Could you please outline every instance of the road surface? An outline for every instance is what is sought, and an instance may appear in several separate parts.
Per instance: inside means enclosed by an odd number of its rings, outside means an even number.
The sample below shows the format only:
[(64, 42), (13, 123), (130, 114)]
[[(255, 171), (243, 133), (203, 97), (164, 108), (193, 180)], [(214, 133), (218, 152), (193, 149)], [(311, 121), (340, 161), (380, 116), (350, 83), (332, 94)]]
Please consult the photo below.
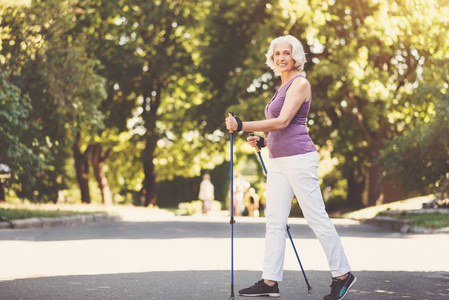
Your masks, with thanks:
[[(73, 227), (22, 229), (0, 229), (0, 299), (43, 299), (47, 300), (76, 299), (149, 299), (170, 300), (201, 299), (208, 300), (229, 299), (231, 279), (230, 230), (229, 217), (215, 216), (176, 217), (169, 214), (142, 213), (137, 216), (127, 216), (123, 222), (102, 222)], [(334, 219), (334, 223), (340, 235), (347, 255), (358, 281), (345, 299), (375, 300), (406, 299), (434, 300), (449, 299), (449, 234), (430, 235), (402, 234), (350, 220)], [(308, 300), (322, 299), (330, 290), (331, 279), (324, 253), (318, 241), (303, 219), (295, 218), (289, 221), (291, 233), (310, 284), (314, 290), (309, 294), (302, 274), (289, 240), (287, 242), (284, 278), (280, 285), (281, 300), (299, 299)], [(260, 280), (263, 255), (265, 226), (263, 218), (237, 217), (234, 227), (234, 279), (236, 299), (247, 299), (236, 295), (239, 289), (247, 287)]]

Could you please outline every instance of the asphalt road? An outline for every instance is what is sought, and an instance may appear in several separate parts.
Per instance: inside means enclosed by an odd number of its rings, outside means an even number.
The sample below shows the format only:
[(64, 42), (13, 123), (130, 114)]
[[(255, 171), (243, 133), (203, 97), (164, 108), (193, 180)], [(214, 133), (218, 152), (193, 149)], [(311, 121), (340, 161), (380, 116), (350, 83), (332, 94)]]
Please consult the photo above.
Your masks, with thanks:
[[(229, 217), (178, 217), (142, 213), (137, 217), (128, 217), (122, 222), (100, 222), (75, 227), (20, 229), (0, 229), (0, 299), (43, 299), (47, 300), (76, 299), (157, 299), (163, 300), (198, 299), (212, 300), (229, 299), (231, 287), (231, 257)], [(449, 299), (449, 234), (421, 235), (393, 233), (381, 228), (348, 220), (335, 219), (334, 223), (341, 237), (354, 274), (358, 277), (358, 281), (345, 299), (377, 300), (390, 299), (409, 299), (432, 300)], [(280, 284), (281, 300), (297, 299), (311, 300), (320, 299), (330, 291), (329, 285), (331, 280), (323, 250), (303, 219), (290, 219), (291, 232), (309, 282), (313, 289), (309, 294), (290, 242), (287, 240), (284, 280)], [(264, 245), (264, 218), (237, 218), (234, 227), (234, 269), (235, 299), (247, 299), (237, 295), (239, 290), (260, 280)]]

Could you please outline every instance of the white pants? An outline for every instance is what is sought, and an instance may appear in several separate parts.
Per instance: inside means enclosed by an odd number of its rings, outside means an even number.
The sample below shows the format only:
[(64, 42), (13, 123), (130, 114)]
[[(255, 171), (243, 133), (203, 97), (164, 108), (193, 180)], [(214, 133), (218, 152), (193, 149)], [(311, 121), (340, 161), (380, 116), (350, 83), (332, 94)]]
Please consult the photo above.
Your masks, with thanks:
[(319, 156), (317, 152), (311, 152), (305, 154), (271, 159), (267, 179), (267, 197), (265, 213), (267, 220), (265, 242), (265, 255), (262, 279), (282, 281), (286, 240), (287, 235), (286, 228), (292, 200), (295, 194), (304, 216), (309, 226), (314, 232), (323, 247), (333, 277), (337, 277), (345, 274), (351, 270), (345, 254), (338, 234), (325, 209), (317, 174)]

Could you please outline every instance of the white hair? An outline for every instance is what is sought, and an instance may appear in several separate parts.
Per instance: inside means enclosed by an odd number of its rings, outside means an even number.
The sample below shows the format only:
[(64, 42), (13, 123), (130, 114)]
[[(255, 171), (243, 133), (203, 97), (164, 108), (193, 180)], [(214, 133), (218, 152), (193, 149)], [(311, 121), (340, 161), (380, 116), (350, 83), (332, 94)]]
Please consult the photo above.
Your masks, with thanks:
[(285, 43), (289, 43), (292, 47), (292, 56), (295, 62), (295, 67), (299, 71), (303, 71), (304, 64), (306, 63), (306, 59), (304, 50), (299, 40), (291, 35), (287, 35), (276, 38), (271, 42), (270, 47), (266, 54), (265, 53), (266, 59), (266, 64), (277, 74), (278, 74), (275, 66), (273, 58), (274, 53), (274, 49), (278, 44)]

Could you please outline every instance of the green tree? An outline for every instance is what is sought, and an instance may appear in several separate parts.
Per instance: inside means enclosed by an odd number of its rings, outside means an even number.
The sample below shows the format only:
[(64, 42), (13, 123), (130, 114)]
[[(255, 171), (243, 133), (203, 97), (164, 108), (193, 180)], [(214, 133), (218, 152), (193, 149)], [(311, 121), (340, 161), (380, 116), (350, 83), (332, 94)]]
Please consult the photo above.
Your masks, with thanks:
[[(42, 170), (44, 160), (42, 156), (34, 152), (35, 149), (27, 142), (25, 133), (29, 130), (29, 126), (27, 119), (31, 109), (31, 101), (27, 95), (22, 95), (20, 89), (9, 82), (4, 74), (0, 74), (0, 139), (2, 142), (0, 145), (0, 162), (9, 166), (11, 170), (11, 178), (10, 183), (12, 187), (18, 188), (17, 184), (21, 183), (29, 185), (33, 185), (33, 173)], [(3, 181), (0, 186), (0, 201), (4, 201), (5, 197)]]
[[(101, 61), (104, 67), (100, 72), (106, 79), (108, 96), (102, 104), (102, 110), (106, 116), (105, 123), (111, 132), (127, 134), (127, 146), (126, 151), (135, 155), (125, 158), (127, 167), (132, 164), (132, 169), (136, 171), (135, 162), (138, 158), (143, 167), (129, 177), (115, 178), (114, 182), (135, 182), (136, 174), (142, 174), (143, 181), (142, 188), (147, 191), (144, 205), (155, 204), (157, 200), (156, 179), (170, 179), (176, 175), (193, 176), (198, 174), (204, 161), (209, 160), (202, 155), (204, 143), (198, 140), (198, 129), (191, 120), (185, 116), (189, 108), (203, 101), (208, 92), (200, 87), (206, 80), (197, 70), (202, 61), (199, 49), (200, 42), (199, 37), (204, 31), (204, 26), (200, 21), (208, 14), (211, 1), (158, 1), (154, 2), (134, 1), (125, 1), (113, 4), (109, 2), (105, 3), (85, 1), (79, 6), (82, 11), (78, 16), (78, 26), (89, 28), (91, 36), (89, 47), (91, 53)], [(124, 165), (116, 162), (124, 157), (118, 153), (112, 156), (110, 164), (120, 168)], [(206, 140), (216, 140), (218, 136), (211, 134)], [(113, 137), (107, 134), (105, 138), (112, 142)], [(123, 144), (114, 148), (123, 148)], [(129, 168), (124, 174), (130, 174)], [(103, 139), (102, 143), (110, 143)], [(217, 159), (218, 164), (223, 160)]]
[(82, 135), (91, 135), (102, 126), (102, 115), (96, 108), (104, 96), (104, 91), (101, 78), (95, 74), (96, 61), (88, 58), (84, 50), (84, 35), (74, 36), (69, 33), (73, 25), (73, 6), (76, 1), (34, 1), (28, 6), (6, 9), (2, 15), (2, 28), (4, 33), (1, 53), (4, 62), (1, 67), (11, 74), (10, 80), (18, 86), (24, 94), (29, 94), (33, 109), (27, 121), (38, 129), (31, 135), (33, 144), (49, 147), (45, 172), (33, 174), (37, 182), (32, 186), (22, 186), (23, 196), (40, 201), (56, 201), (59, 191), (67, 185), (67, 167), (72, 147), (79, 181), (83, 202), (90, 202), (90, 196), (85, 183), (86, 175), (78, 172), (83, 163), (78, 154)]
[[(405, 124), (416, 112), (410, 109), (410, 97), (425, 85), (428, 79), (420, 80), (424, 65), (433, 65), (435, 60), (447, 58), (448, 30), (445, 20), (447, 5), (433, 1), (317, 1), (283, 1), (280, 5), (268, 2), (265, 6), (271, 17), (276, 16), (280, 26), (273, 25), (267, 35), (260, 34), (261, 42), (256, 44), (261, 49), (266, 50), (268, 46), (266, 42), (275, 37), (274, 33), (295, 35), (303, 42), (308, 61), (304, 70), (312, 84), (314, 99), (309, 118), (310, 134), (319, 147), (328, 147), (339, 162), (336, 171), (347, 184), (347, 207), (358, 207), (380, 203), (391, 198), (384, 194), (379, 158), (385, 142), (400, 133)], [(257, 107), (263, 107), (269, 97), (266, 91), (278, 85), (278, 79), (260, 70), (252, 69), (262, 75), (251, 74), (255, 81), (247, 89), (255, 92), (233, 98), (242, 101), (235, 110), (244, 110), (244, 116), (253, 117), (249, 114)], [(433, 74), (441, 79), (440, 70), (436, 69)], [(241, 77), (236, 76), (237, 80), (248, 85)], [(250, 96), (251, 100), (242, 102)], [(229, 16), (223, 13), (219, 16)]]
[[(380, 152), (386, 140), (398, 134), (407, 116), (414, 113), (408, 109), (410, 96), (421, 88), (419, 77), (424, 64), (432, 64), (434, 59), (447, 56), (447, 41), (448, 29), (444, 22), (446, 8), (433, 1), (360, 1), (311, 2), (313, 25), (303, 33), (303, 37), (311, 47), (313, 68), (307, 73), (312, 80), (318, 112), (311, 115), (311, 119), (314, 124), (311, 131), (318, 141), (324, 141), (330, 137), (333, 147), (333, 155), (339, 159), (339, 168), (347, 181), (349, 206), (355, 207), (381, 203), (384, 198), (381, 181), (381, 169), (379, 163)], [(318, 130), (322, 130), (330, 135), (322, 135)]]
[[(394, 137), (388, 142), (382, 152), (381, 163), (385, 172), (385, 179), (400, 187), (419, 194), (440, 192), (447, 195), (449, 184), (449, 100), (448, 88), (449, 80), (448, 66), (449, 60), (437, 62), (430, 66), (428, 71), (425, 66), (424, 77), (432, 77), (439, 73), (438, 80), (432, 84), (422, 84), (420, 90), (410, 97), (410, 108), (415, 111), (414, 118), (407, 123), (401, 133)], [(438, 73), (434, 72), (438, 69)]]

